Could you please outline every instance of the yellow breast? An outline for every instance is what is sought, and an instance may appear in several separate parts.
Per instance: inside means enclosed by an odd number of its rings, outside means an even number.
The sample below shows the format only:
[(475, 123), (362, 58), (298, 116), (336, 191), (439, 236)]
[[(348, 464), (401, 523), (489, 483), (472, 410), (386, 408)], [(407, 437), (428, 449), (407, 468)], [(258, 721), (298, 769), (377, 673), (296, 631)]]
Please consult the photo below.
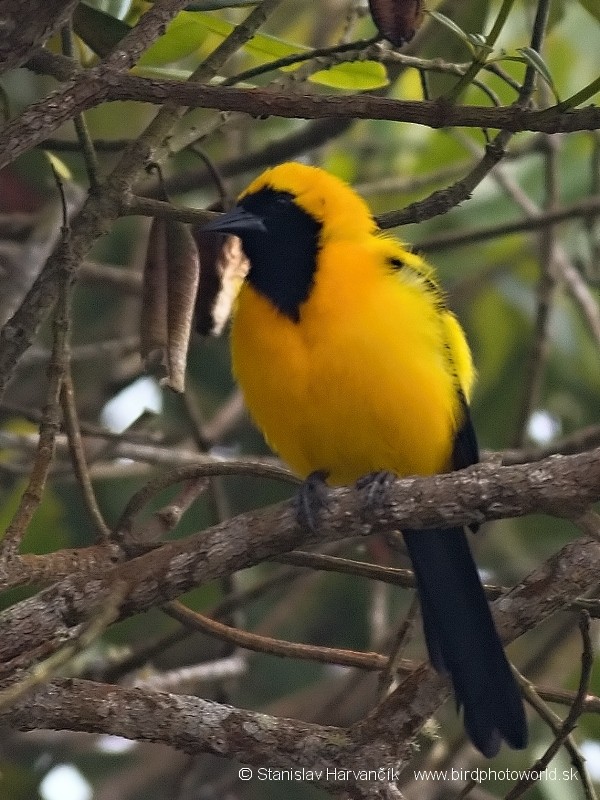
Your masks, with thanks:
[(270, 445), (302, 477), (315, 470), (326, 470), (331, 484), (347, 484), (372, 471), (387, 470), (399, 475), (439, 473), (448, 467), (459, 412), (456, 375), (450, 363), (452, 329), (462, 342), (462, 331), (454, 319), (448, 323), (427, 293), (384, 266), (380, 243), (372, 236), (373, 242), (331, 242), (321, 250), (314, 286), (297, 323), (282, 314), (248, 284), (242, 287), (232, 329), (233, 369), (244, 392), (248, 408)]

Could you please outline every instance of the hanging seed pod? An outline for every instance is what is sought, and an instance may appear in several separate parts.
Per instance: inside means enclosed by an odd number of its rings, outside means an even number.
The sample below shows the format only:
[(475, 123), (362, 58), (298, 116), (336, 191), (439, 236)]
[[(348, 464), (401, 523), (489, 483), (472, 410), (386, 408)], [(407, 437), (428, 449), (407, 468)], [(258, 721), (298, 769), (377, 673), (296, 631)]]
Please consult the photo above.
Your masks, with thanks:
[(369, 0), (370, 11), (375, 24), (381, 36), (391, 42), (394, 46), (399, 47), (412, 39), (422, 22), (423, 18), (423, 0)]
[(168, 373), (161, 383), (182, 394), (185, 387), (185, 373), (188, 347), (191, 333), (199, 278), (200, 264), (197, 246), (188, 225), (177, 221), (168, 221), (166, 228), (168, 276), (168, 348), (167, 353)]
[(168, 360), (167, 356), (168, 342), (168, 269), (166, 221), (155, 217), (150, 228), (147, 251), (143, 274), (142, 301), (140, 332), (141, 341), (140, 352), (146, 370), (164, 377), (168, 371)]
[(233, 303), (249, 267), (249, 263), (243, 252), (239, 238), (235, 236), (203, 230), (197, 226), (191, 229), (200, 253), (201, 273), (195, 311), (196, 329), (201, 335), (219, 336), (231, 314)]

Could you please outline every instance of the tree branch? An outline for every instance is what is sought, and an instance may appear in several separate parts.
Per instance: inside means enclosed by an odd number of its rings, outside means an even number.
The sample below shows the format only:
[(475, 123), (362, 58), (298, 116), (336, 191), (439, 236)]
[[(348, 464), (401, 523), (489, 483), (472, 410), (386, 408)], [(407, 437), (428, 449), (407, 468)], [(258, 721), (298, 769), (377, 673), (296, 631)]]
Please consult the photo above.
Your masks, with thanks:
[(276, 92), (265, 89), (243, 89), (231, 87), (200, 85), (194, 82), (151, 79), (116, 71), (111, 61), (92, 69), (29, 108), (5, 126), (0, 144), (0, 169), (22, 153), (40, 143), (61, 125), (79, 113), (108, 101), (131, 100), (162, 105), (168, 102), (192, 108), (199, 107), (241, 112), (256, 116), (314, 119), (327, 117), (383, 120), (409, 122), (434, 128), (457, 127), (495, 128), (514, 132), (533, 131), (552, 133), (591, 130), (600, 127), (600, 108), (593, 106), (572, 110), (562, 111), (556, 106), (540, 110), (525, 109), (518, 106), (496, 107), (455, 105), (439, 101), (401, 101), (373, 95), (316, 95)]
[[(131, 689), (81, 680), (57, 680), (0, 716), (3, 722), (22, 730), (41, 728), (67, 729), (101, 733), (112, 733), (136, 740), (161, 742), (189, 753), (209, 752), (221, 756), (228, 756), (244, 763), (262, 765), (268, 753), (271, 765), (281, 768), (303, 768), (314, 770), (347, 769), (353, 764), (365, 769), (393, 768), (395, 760), (392, 748), (385, 749), (370, 743), (356, 744), (348, 732), (338, 728), (301, 722), (243, 710), (194, 697)], [(329, 782), (317, 779), (323, 786)]]
[[(265, 753), (269, 753), (269, 763), (274, 766), (319, 769), (322, 764), (344, 769), (358, 764), (365, 769), (401, 768), (403, 761), (411, 757), (410, 743), (422, 725), (450, 692), (446, 682), (425, 665), (418, 668), (368, 717), (347, 730), (308, 724), (295, 720), (280, 719), (194, 698), (145, 692), (78, 680), (55, 681), (29, 698), (22, 700), (0, 718), (19, 729), (54, 728), (118, 734), (129, 738), (159, 741), (188, 752), (209, 752), (232, 757), (250, 764), (265, 764)], [(600, 551), (600, 542), (588, 539), (570, 543), (495, 604), (496, 620), (505, 639), (514, 638), (572, 600), (584, 589), (597, 581), (596, 566)], [(64, 622), (67, 611), (74, 613), (75, 607), (63, 608)]]
[[(296, 548), (396, 530), (400, 528), (447, 527), (542, 512), (575, 519), (600, 498), (600, 449), (572, 456), (555, 456), (532, 465), (497, 466), (484, 464), (454, 473), (427, 478), (410, 478), (396, 481), (379, 508), (366, 511), (362, 492), (348, 488), (332, 490), (317, 532), (304, 531), (297, 525), (295, 505), (291, 500), (256, 513), (247, 513), (181, 540), (171, 541), (132, 560), (98, 572), (76, 575), (9, 608), (0, 615), (0, 657), (5, 674), (11, 671), (10, 661), (27, 651), (70, 638), (87, 617), (90, 605), (104, 595), (108, 596), (115, 581), (122, 580), (135, 587), (119, 609), (122, 619), (174, 598), (196, 586)], [(583, 540), (564, 549), (574, 548), (570, 587), (577, 586), (573, 600), (595, 579), (600, 542)], [(530, 597), (520, 610), (514, 609), (513, 631), (522, 632), (537, 622), (536, 607)], [(552, 587), (540, 601), (545, 616), (566, 602)], [(177, 470), (178, 480), (185, 481), (207, 474), (208, 465)], [(223, 465), (214, 464), (214, 475), (223, 470)]]

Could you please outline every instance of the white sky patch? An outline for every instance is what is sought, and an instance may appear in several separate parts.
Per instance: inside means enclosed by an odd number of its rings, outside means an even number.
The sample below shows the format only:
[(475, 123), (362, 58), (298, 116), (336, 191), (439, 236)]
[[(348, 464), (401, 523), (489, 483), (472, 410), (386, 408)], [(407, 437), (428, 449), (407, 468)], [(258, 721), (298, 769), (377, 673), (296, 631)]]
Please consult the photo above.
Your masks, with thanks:
[(158, 384), (152, 377), (141, 377), (125, 388), (112, 398), (104, 407), (101, 414), (101, 422), (111, 430), (117, 433), (121, 433), (131, 426), (146, 410), (156, 413), (162, 412), (162, 393)]
[(483, 583), (493, 583), (495, 579), (495, 575), (494, 575), (493, 571), (487, 568), (478, 568), (478, 572), (480, 579)]
[(123, 737), (112, 735), (102, 735), (97, 739), (96, 748), (101, 752), (113, 754), (120, 754), (129, 752), (136, 747), (136, 742), (132, 740)]
[(579, 749), (586, 762), (587, 769), (592, 780), (596, 781), (600, 781), (600, 742), (593, 740), (585, 740), (579, 747)]
[(43, 800), (92, 800), (93, 794), (93, 789), (76, 767), (71, 764), (61, 764), (50, 770), (40, 784), (39, 791)]
[(527, 432), (532, 441), (540, 445), (549, 444), (561, 431), (561, 425), (558, 419), (546, 410), (541, 409), (533, 412), (530, 417), (527, 428)]

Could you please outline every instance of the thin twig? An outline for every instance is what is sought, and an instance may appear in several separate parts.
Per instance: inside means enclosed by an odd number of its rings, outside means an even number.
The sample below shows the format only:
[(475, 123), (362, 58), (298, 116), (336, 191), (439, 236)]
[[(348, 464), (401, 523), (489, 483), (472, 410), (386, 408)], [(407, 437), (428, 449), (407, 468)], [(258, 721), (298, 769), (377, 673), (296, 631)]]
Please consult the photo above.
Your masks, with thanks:
[[(541, 0), (537, 3), (536, 14), (534, 20), (530, 42), (531, 49), (538, 53), (541, 53), (548, 23), (550, 7), (550, 0)], [(535, 87), (535, 82), (537, 75), (537, 71), (532, 63), (528, 63), (526, 69), (525, 75), (521, 91), (522, 100), (530, 98)]]
[(239, 464), (236, 469), (229, 469), (229, 465), (225, 462), (213, 462), (208, 459), (206, 464), (178, 468), (168, 473), (162, 474), (150, 481), (130, 498), (114, 529), (114, 535), (117, 540), (125, 540), (131, 530), (136, 516), (156, 494), (172, 485), (186, 481), (223, 474), (240, 474), (244, 472), (256, 476), (260, 472), (262, 477), (268, 477), (287, 482), (298, 483), (298, 479), (286, 470), (282, 468), (260, 466), (248, 464), (248, 469)]
[(494, 46), (499, 35), (508, 17), (515, 0), (503, 0), (494, 23), (490, 32), (485, 38), (485, 46), (480, 47), (471, 65), (464, 75), (452, 88), (445, 98), (448, 103), (454, 103), (462, 93), (469, 85), (484, 66), (490, 51)]
[[(556, 278), (554, 265), (556, 258), (556, 232), (554, 226), (549, 226), (540, 237), (540, 262), (541, 274), (537, 289), (537, 306), (533, 337), (527, 367), (524, 373), (524, 384), (523, 397), (516, 422), (515, 447), (523, 446), (527, 438), (529, 421), (540, 400), (543, 378), (550, 349), (549, 335), (551, 313), (555, 296)], [(557, 143), (547, 136), (545, 157), (546, 199), (544, 211), (550, 211), (557, 206), (558, 199), (557, 162)]]
[(46, 683), (58, 674), (78, 654), (90, 646), (118, 616), (120, 606), (129, 589), (128, 585), (124, 582), (117, 582), (111, 591), (108, 597), (104, 597), (98, 607), (94, 609), (88, 621), (79, 629), (74, 638), (43, 661), (34, 665), (25, 675), (7, 687), (0, 690), (0, 710), (9, 707), (21, 699), (39, 685)]
[[(192, 450), (148, 444), (153, 438), (150, 433), (136, 435), (134, 431), (123, 434), (107, 431), (92, 425), (82, 423), (82, 429), (90, 436), (96, 438), (105, 438), (114, 442), (109, 453), (113, 459), (125, 458), (154, 465), (187, 468), (192, 470), (205, 471), (205, 475), (228, 474), (245, 474), (285, 481), (298, 485), (299, 479), (283, 466), (277, 458), (269, 456), (233, 458), (216, 454), (206, 455)], [(35, 451), (40, 437), (35, 434), (16, 434), (0, 429), (0, 441), (4, 446), (20, 449), (27, 453)], [(67, 445), (65, 437), (56, 436), (56, 446), (59, 451)], [(121, 465), (112, 461), (111, 465), (120, 474), (127, 472), (120, 467), (132, 465)], [(37, 414), (32, 411), (24, 414), (25, 418), (35, 419)], [(96, 468), (95, 466), (90, 469), (91, 474)], [(132, 469), (137, 475), (139, 470)], [(5, 408), (11, 408), (8, 403)]]
[[(332, 59), (339, 55), (350, 52), (350, 57), (356, 60), (365, 60), (376, 55), (378, 51), (373, 49), (373, 45), (379, 41), (378, 36), (367, 40), (359, 40), (322, 48), (311, 49), (304, 52), (294, 53), (247, 70), (230, 77), (223, 81), (222, 85), (230, 86), (247, 81), (266, 73), (315, 59), (332, 57)], [(331, 63), (336, 63), (333, 59)]]
[(411, 637), (419, 611), (420, 605), (416, 593), (412, 599), (409, 608), (400, 625), (395, 635), (386, 666), (379, 677), (379, 695), (381, 696), (387, 692), (395, 677), (396, 667)]
[(383, 229), (396, 226), (421, 222), (448, 212), (470, 197), (475, 189), (490, 172), (503, 158), (512, 133), (502, 130), (485, 149), (484, 155), (468, 174), (449, 187), (433, 192), (429, 197), (411, 204), (403, 209), (382, 214), (376, 220)]
[[(454, 231), (418, 242), (416, 246), (421, 250), (433, 252), (453, 247), (476, 244), (482, 241), (518, 233), (531, 232), (557, 224), (568, 220), (580, 218), (586, 219), (600, 216), (600, 197), (590, 197), (582, 200), (545, 213), (538, 210), (535, 214), (529, 214), (525, 219), (459, 231)], [(390, 216), (383, 214), (376, 218), (381, 228), (393, 227), (388, 223), (396, 218), (391, 216), (402, 212), (389, 212)]]
[(535, 763), (507, 795), (505, 800), (515, 800), (523, 794), (537, 779), (542, 773), (563, 744), (571, 732), (576, 726), (578, 718), (583, 712), (593, 664), (593, 650), (589, 627), (589, 615), (585, 612), (581, 612), (580, 619), (580, 630), (582, 638), (581, 672), (578, 690), (574, 701), (554, 740), (543, 755)]
[(22, 496), (18, 507), (5, 532), (0, 553), (0, 561), (5, 561), (15, 555), (31, 521), (35, 512), (41, 503), (54, 455), (57, 433), (60, 429), (60, 397), (67, 361), (67, 350), (70, 333), (70, 322), (72, 285), (71, 281), (66, 281), (61, 291), (55, 315), (52, 357), (48, 368), (49, 380), (46, 403), (40, 425), (36, 456), (29, 477), (27, 486)]
[[(576, 697), (576, 692), (570, 690), (558, 689), (535, 685), (535, 690), (538, 695), (547, 702), (554, 703), (571, 707)], [(584, 712), (589, 713), (600, 714), (600, 697), (587, 694), (584, 703)]]
[[(79, 113), (73, 116), (73, 122), (87, 173), (91, 191), (97, 191), (100, 187), (99, 170), (99, 163), (87, 125), (84, 113)], [(71, 59), (74, 59), (76, 50), (75, 46), (72, 22), (70, 20), (61, 30), (61, 41), (64, 55)]]
[[(138, 335), (81, 344), (70, 348), (70, 362), (84, 361), (101, 359), (103, 360), (123, 357), (139, 351), (140, 340)], [(48, 362), (51, 356), (51, 351), (41, 347), (33, 347), (22, 357), (21, 366), (35, 366)]]
[[(140, 643), (125, 654), (112, 660), (101, 671), (103, 678), (108, 681), (117, 681), (124, 675), (141, 667), (166, 650), (190, 637), (196, 632), (193, 628), (181, 625), (175, 630), (167, 633), (149, 642)], [(294, 570), (282, 569), (245, 590), (238, 590), (226, 597), (206, 612), (206, 616), (215, 619), (225, 618), (234, 610), (261, 598), (270, 591), (276, 588), (288, 587), (299, 574)]]
[[(592, 449), (600, 444), (600, 425), (590, 425), (553, 441), (547, 445), (539, 446), (532, 446), (519, 449), (504, 450), (497, 454), (503, 464), (507, 465), (512, 464), (533, 462), (555, 454), (572, 454)], [(492, 454), (494, 458), (497, 456)]]
[[(162, 607), (165, 612), (179, 621), (194, 628), (210, 635), (247, 649), (281, 657), (288, 657), (377, 671), (384, 668), (387, 662), (387, 657), (375, 652), (361, 652), (335, 648), (331, 648), (285, 641), (255, 634), (225, 625), (189, 609), (178, 601), (172, 601)], [(403, 662), (398, 668), (408, 671), (415, 666), (413, 662)]]
[(142, 273), (138, 272), (121, 267), (89, 261), (85, 261), (80, 268), (80, 275), (82, 280), (91, 283), (98, 283), (104, 286), (114, 287), (120, 291), (135, 295), (141, 294), (142, 282)]
[[(516, 676), (525, 699), (535, 710), (540, 717), (550, 728), (555, 736), (560, 735), (563, 722), (549, 707), (544, 700), (546, 700), (537, 687), (532, 684), (513, 667), (513, 671)], [(596, 794), (588, 772), (585, 766), (585, 761), (579, 750), (572, 734), (568, 734), (564, 742), (564, 746), (571, 760), (580, 777), (586, 798), (595, 800)], [(567, 705), (571, 706), (575, 699), (577, 693), (571, 693), (571, 699)], [(584, 711), (588, 710), (586, 701)]]
[(326, 554), (305, 552), (299, 550), (271, 559), (279, 563), (320, 570), (332, 571), (342, 574), (349, 574), (376, 580), (407, 588), (414, 588), (414, 577), (411, 570), (381, 566)]
[(146, 689), (153, 691), (172, 692), (182, 694), (188, 694), (196, 690), (198, 686), (207, 683), (221, 682), (242, 676), (247, 670), (247, 665), (244, 659), (237, 655), (233, 655), (225, 658), (178, 668), (163, 672), (159, 672), (148, 677), (134, 679), (131, 685), (137, 688)]
[(74, 389), (68, 350), (65, 357), (63, 383), (61, 389), (61, 402), (65, 428), (73, 465), (83, 496), (85, 506), (96, 530), (98, 542), (107, 542), (110, 538), (110, 528), (106, 522), (99, 506), (90, 477), (75, 401)]

